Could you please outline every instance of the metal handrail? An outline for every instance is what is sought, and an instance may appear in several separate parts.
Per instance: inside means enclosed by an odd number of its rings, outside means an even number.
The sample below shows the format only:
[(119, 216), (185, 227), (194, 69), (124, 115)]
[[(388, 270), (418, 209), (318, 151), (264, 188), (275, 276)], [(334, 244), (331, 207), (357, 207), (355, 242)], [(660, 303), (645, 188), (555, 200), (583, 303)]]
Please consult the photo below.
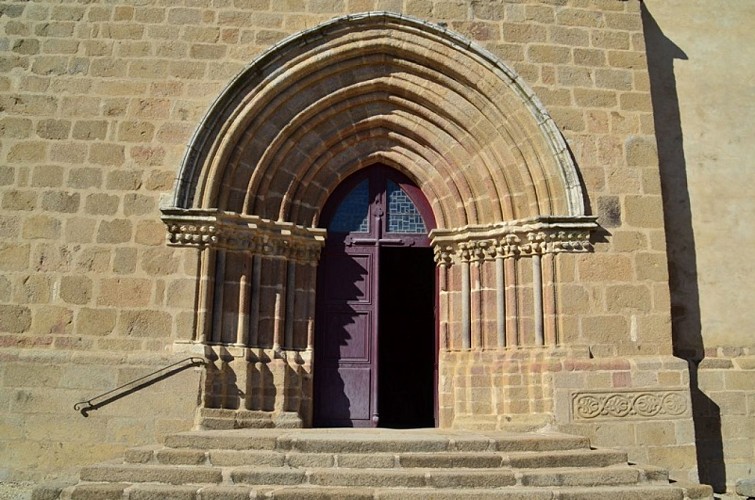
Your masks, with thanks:
[(75, 411), (79, 412), (86, 418), (89, 412), (121, 398), (138, 390), (153, 384), (188, 368), (205, 364), (205, 359), (197, 357), (189, 357), (168, 365), (148, 374), (128, 382), (111, 390), (98, 395), (88, 400), (75, 403), (73, 407)]

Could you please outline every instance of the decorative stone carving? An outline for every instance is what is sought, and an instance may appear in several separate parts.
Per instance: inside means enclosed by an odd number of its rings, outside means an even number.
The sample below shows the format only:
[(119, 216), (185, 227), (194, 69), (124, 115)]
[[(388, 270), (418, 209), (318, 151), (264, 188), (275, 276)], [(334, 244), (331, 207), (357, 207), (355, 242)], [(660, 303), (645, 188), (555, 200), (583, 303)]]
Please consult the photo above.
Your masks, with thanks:
[(441, 265), (449, 265), (453, 263), (478, 261), (521, 256), (526, 257), (551, 253), (572, 252), (586, 252), (591, 251), (590, 233), (598, 227), (595, 217), (581, 216), (579, 217), (541, 217), (534, 219), (504, 222), (486, 226), (467, 226), (457, 230), (439, 229), (433, 230), (430, 235), (434, 248), (436, 262)]
[(212, 210), (201, 210), (163, 209), (162, 220), (166, 223), (168, 245), (173, 246), (208, 247), (237, 251), (247, 251), (255, 254), (285, 257), (292, 260), (311, 262), (318, 260), (320, 251), (324, 243), (326, 231), (320, 228), (307, 228), (290, 223), (273, 221), (254, 216), (220, 212)]
[(672, 390), (644, 390), (640, 391), (604, 392), (580, 392), (572, 394), (572, 416), (574, 421), (585, 420), (625, 419), (638, 418), (665, 418), (682, 416), (688, 413), (689, 407), (688, 401), (684, 391)]

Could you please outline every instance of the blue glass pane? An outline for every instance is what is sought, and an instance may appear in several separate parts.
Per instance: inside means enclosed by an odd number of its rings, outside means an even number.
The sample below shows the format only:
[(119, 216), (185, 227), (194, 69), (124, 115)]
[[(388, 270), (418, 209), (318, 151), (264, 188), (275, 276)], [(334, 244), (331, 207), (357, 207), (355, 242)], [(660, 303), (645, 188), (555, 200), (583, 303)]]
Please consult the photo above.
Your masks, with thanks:
[(330, 231), (343, 233), (354, 232), (369, 232), (369, 184), (366, 178), (354, 188), (343, 200), (338, 207), (335, 214), (330, 223), (328, 228)]
[(418, 210), (407, 194), (394, 182), (388, 180), (387, 185), (388, 211), (388, 232), (395, 233), (402, 233), (423, 234), (427, 232), (424, 222)]

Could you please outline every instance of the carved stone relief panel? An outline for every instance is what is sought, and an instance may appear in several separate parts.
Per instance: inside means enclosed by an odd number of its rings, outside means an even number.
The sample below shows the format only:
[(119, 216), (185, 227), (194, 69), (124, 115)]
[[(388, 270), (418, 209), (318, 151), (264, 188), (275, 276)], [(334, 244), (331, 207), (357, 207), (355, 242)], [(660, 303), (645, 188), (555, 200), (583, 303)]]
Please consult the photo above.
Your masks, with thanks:
[(655, 418), (660, 419), (675, 418), (688, 415), (690, 407), (688, 393), (681, 390), (647, 389), (649, 390), (615, 391), (603, 392), (599, 391), (589, 392), (581, 391), (572, 393), (571, 397), (572, 421), (587, 421), (625, 419), (642, 419)]

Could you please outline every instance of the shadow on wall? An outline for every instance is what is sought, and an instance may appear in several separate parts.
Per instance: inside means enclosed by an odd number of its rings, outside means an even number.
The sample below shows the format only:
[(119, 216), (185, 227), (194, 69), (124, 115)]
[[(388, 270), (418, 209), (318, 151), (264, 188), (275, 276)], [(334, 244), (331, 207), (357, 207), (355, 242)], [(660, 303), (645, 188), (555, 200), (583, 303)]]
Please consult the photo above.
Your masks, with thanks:
[(683, 50), (665, 36), (645, 4), (641, 4), (643, 26), (645, 39), (660, 168), (660, 177), (664, 211), (671, 304), (673, 346), (675, 355), (688, 361), (690, 373), (690, 386), (695, 432), (699, 478), (701, 482), (712, 486), (716, 492), (726, 492), (726, 472), (723, 457), (720, 408), (698, 388), (698, 366), (705, 354), (702, 338), (696, 251), (693, 228), (678, 95), (673, 61), (689, 59)]

